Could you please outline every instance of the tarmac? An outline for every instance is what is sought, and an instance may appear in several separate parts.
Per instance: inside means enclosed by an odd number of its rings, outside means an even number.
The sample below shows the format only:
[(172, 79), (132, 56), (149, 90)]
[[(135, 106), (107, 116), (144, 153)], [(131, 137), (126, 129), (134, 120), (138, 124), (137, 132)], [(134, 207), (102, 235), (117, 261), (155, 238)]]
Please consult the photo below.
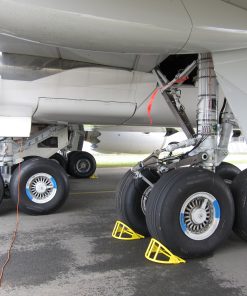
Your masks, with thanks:
[[(45, 216), (29, 216), (21, 213), (19, 230), (10, 262), (6, 269), (0, 291), (0, 296), (44, 296), (99, 296), (130, 296), (211, 295), (224, 296), (247, 295), (247, 243), (232, 234), (222, 247), (216, 250), (212, 256), (195, 260), (189, 260), (186, 264), (172, 265), (162, 265), (151, 262), (145, 259), (144, 254), (149, 242), (149, 238), (133, 241), (122, 241), (111, 238), (111, 234), (114, 224), (118, 217), (115, 208), (115, 200), (114, 196), (117, 184), (127, 168), (113, 168), (109, 169), (97, 169), (97, 178), (85, 180), (70, 179), (71, 191), (69, 198), (66, 203), (57, 213)], [(6, 256), (6, 252), (11, 241), (13, 231), (15, 227), (15, 207), (10, 200), (4, 200), (0, 207), (0, 264), (2, 265)]]

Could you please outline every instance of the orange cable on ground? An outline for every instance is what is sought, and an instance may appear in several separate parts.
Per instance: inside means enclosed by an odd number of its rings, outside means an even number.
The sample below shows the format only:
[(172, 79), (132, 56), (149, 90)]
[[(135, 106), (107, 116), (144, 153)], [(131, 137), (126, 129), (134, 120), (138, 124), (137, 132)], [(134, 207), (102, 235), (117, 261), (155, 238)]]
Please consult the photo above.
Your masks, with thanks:
[(11, 256), (11, 252), (15, 242), (19, 226), (19, 213), (20, 195), (20, 186), (21, 168), (21, 163), (19, 163), (18, 168), (18, 199), (16, 207), (16, 224), (15, 229), (13, 233), (12, 240), (9, 248), (7, 252), (7, 256), (6, 260), (1, 269), (0, 278), (0, 287), (2, 286), (2, 282), (5, 270), (6, 267), (10, 260)]

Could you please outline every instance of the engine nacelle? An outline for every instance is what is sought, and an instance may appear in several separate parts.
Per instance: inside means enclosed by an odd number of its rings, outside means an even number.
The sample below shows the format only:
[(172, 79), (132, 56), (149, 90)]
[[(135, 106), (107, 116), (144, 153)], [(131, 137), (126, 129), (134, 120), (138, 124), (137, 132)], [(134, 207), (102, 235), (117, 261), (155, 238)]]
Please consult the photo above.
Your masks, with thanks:
[(119, 132), (113, 131), (93, 131), (88, 133), (86, 140), (92, 144), (91, 148), (96, 151), (102, 153), (118, 153), (141, 154), (147, 154), (156, 149), (160, 149), (166, 145), (166, 132), (151, 132), (147, 133), (141, 132), (123, 131)]

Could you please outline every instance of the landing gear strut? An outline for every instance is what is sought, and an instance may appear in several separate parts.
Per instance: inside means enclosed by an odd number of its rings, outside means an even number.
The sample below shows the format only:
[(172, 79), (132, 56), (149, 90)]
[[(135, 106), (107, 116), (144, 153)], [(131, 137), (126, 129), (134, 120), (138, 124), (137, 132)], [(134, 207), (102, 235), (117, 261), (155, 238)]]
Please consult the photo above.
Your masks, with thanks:
[[(117, 194), (118, 209), (120, 210), (121, 215), (130, 226), (141, 234), (147, 234), (146, 229), (141, 229), (131, 222), (142, 212), (145, 217), (143, 224), (148, 230), (151, 235), (178, 255), (187, 258), (204, 256), (210, 253), (227, 238), (232, 229), (234, 217), (234, 204), (231, 191), (225, 181), (223, 165), (218, 167), (228, 152), (228, 144), (235, 120), (227, 102), (220, 119), (218, 113), (217, 82), (212, 59), (210, 54), (200, 54), (198, 61), (191, 64), (181, 73), (176, 76), (170, 83), (160, 70), (153, 70), (161, 92), (189, 140), (169, 145), (164, 149), (155, 151), (147, 158), (132, 168), (133, 180), (126, 185), (129, 177), (125, 177), (119, 187)], [(198, 83), (197, 124), (197, 133), (195, 133), (180, 101), (178, 86), (191, 71), (198, 65)], [(190, 151), (182, 155), (175, 156), (171, 153), (177, 149), (191, 146), (195, 146)], [(136, 203), (137, 195), (145, 195), (145, 189), (149, 187), (151, 182), (152, 186), (148, 190), (148, 197), (145, 203), (145, 212), (142, 211), (143, 205), (141, 197)], [(134, 187), (138, 193), (131, 195), (129, 191), (131, 182), (147, 184), (140, 190), (138, 186)], [(161, 176), (152, 182), (144, 172), (149, 169)], [(230, 173), (231, 182), (238, 173), (238, 169), (227, 166)], [(161, 152), (170, 152), (168, 157), (161, 157)], [(131, 219), (125, 219), (135, 212), (136, 216)]]

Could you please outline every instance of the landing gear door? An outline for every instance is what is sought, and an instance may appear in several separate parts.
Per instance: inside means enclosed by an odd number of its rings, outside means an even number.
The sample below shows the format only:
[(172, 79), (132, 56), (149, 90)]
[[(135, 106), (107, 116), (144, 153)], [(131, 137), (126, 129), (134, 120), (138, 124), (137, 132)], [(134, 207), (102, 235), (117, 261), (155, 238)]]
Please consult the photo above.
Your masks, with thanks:
[(56, 121), (69, 122), (74, 123), (81, 122), (89, 124), (121, 124), (127, 120), (134, 115), (136, 108), (136, 104), (129, 102), (123, 102), (96, 100), (75, 99), (40, 97), (39, 100), (39, 104), (34, 116), (34, 119), (45, 121)]

